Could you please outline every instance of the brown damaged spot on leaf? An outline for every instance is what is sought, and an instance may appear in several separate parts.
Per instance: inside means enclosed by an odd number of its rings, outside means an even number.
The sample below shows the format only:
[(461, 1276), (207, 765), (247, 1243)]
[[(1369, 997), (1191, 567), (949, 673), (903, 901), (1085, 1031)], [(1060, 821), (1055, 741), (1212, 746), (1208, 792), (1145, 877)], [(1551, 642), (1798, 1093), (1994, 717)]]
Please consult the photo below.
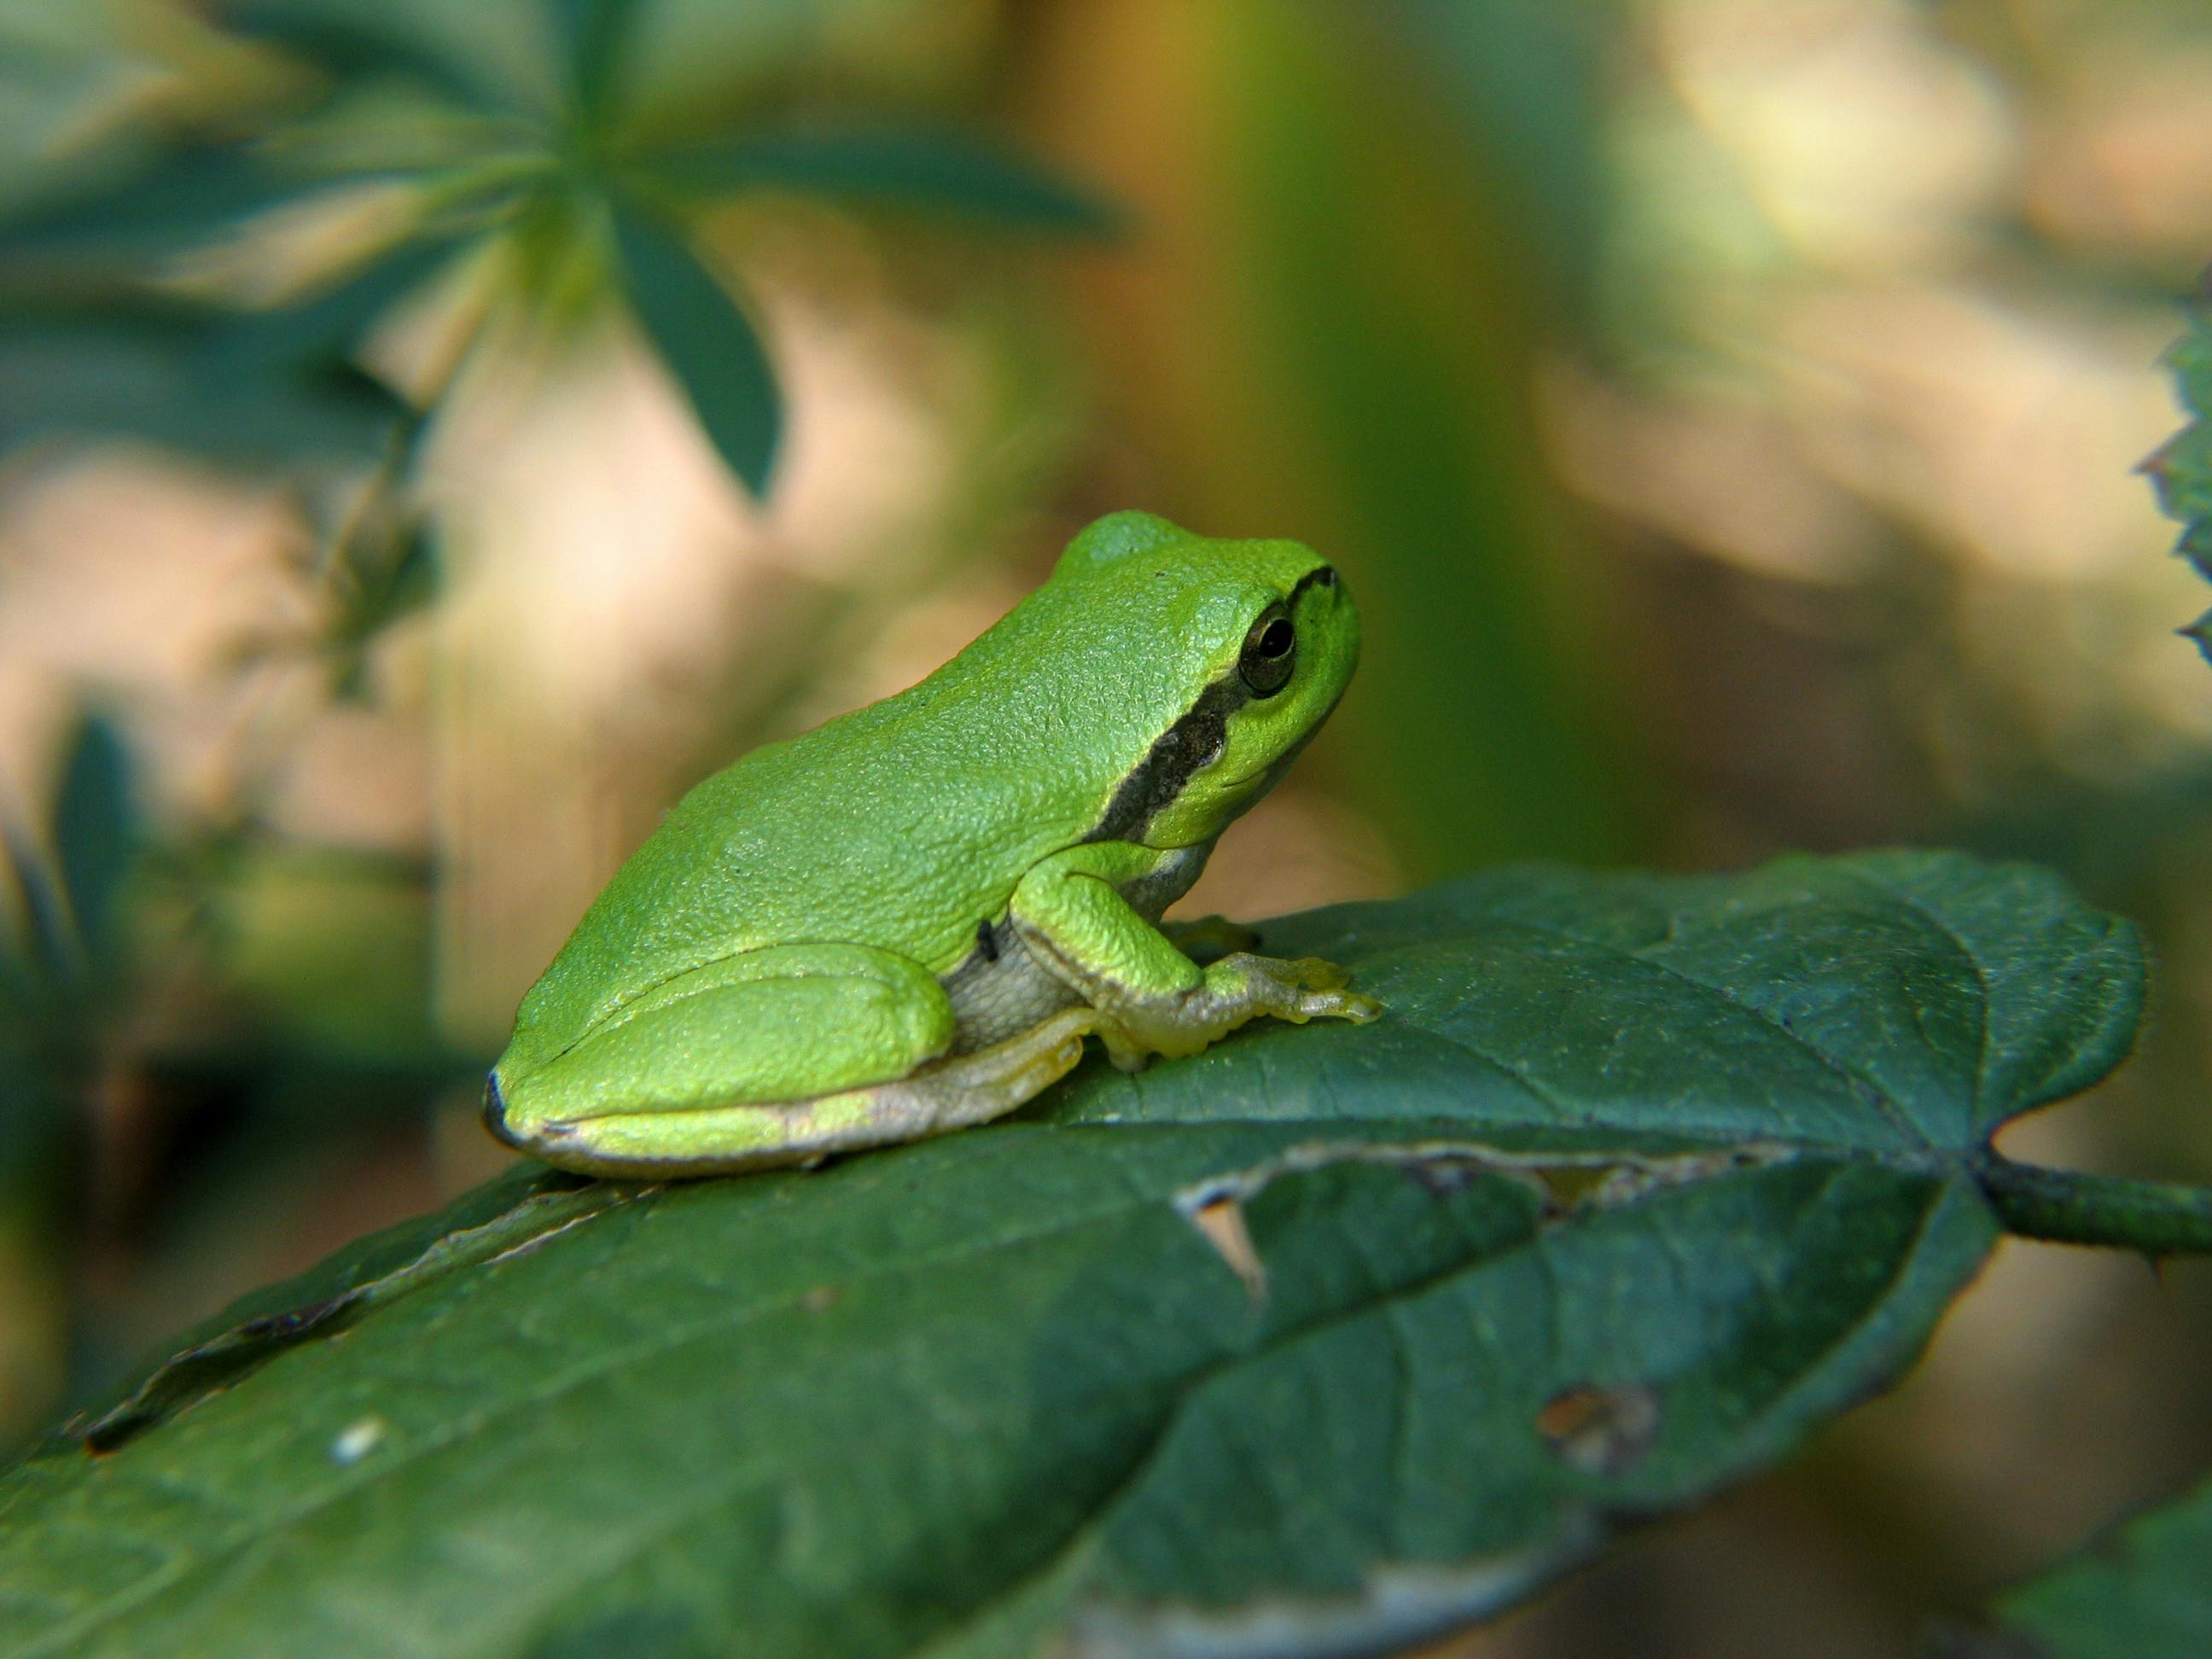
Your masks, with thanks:
[(1395, 1144), (1317, 1142), (1297, 1147), (1260, 1165), (1210, 1178), (1183, 1190), (1176, 1199), (1176, 1208), (1241, 1280), (1255, 1307), (1264, 1304), (1267, 1291), (1267, 1272), (1245, 1221), (1244, 1206), (1273, 1181), (1340, 1164), (1358, 1163), (1396, 1168), (1439, 1198), (1460, 1193), (1480, 1178), (1504, 1179), (1522, 1186), (1537, 1200), (1543, 1221), (1553, 1224), (1579, 1208), (1620, 1206), (1673, 1187), (1769, 1164), (1796, 1155), (1795, 1149), (1780, 1143), (1754, 1142), (1705, 1152), (1655, 1154), (1605, 1150), (1530, 1153), (1467, 1141)]
[(1608, 1169), (1589, 1189), (1584, 1201), (1601, 1207), (1615, 1207), (1634, 1202), (1667, 1188), (1769, 1165), (1796, 1156), (1796, 1149), (1780, 1143), (1754, 1141), (1709, 1152), (1680, 1154), (1664, 1158), (1622, 1160)]
[(1187, 1210), (1187, 1217), (1242, 1281), (1255, 1307), (1265, 1304), (1267, 1290), (1267, 1273), (1247, 1227), (1242, 1200), (1232, 1194), (1223, 1194)]
[(1553, 1453), (1573, 1468), (1590, 1476), (1614, 1477), (1627, 1474), (1641, 1462), (1655, 1443), (1662, 1416), (1656, 1391), (1641, 1384), (1613, 1386), (1577, 1385), (1554, 1395), (1537, 1413), (1536, 1428)]
[(1455, 1140), (1409, 1143), (1316, 1142), (1299, 1146), (1257, 1166), (1215, 1176), (1185, 1189), (1176, 1200), (1180, 1211), (1197, 1225), (1200, 1212), (1230, 1198), (1247, 1204), (1274, 1180), (1346, 1162), (1396, 1167), (1426, 1190), (1443, 1197), (1462, 1193), (1480, 1178), (1501, 1178), (1520, 1184), (1540, 1200), (1545, 1218), (1551, 1221), (1583, 1206), (1616, 1207), (1668, 1188), (1781, 1162), (1798, 1155), (1798, 1149), (1783, 1143), (1758, 1141), (1703, 1151), (1660, 1153), (1609, 1149), (1540, 1152), (1516, 1151), (1477, 1142)]
[(1480, 1179), (1502, 1176), (1522, 1184), (1540, 1200), (1543, 1213), (1548, 1218), (1564, 1208), (1555, 1176), (1559, 1173), (1549, 1167), (1504, 1158), (1486, 1148), (1412, 1146), (1375, 1150), (1403, 1154), (1376, 1159), (1397, 1165), (1415, 1184), (1440, 1199), (1462, 1193)]
[(337, 1294), (280, 1311), (255, 1316), (169, 1357), (125, 1399), (96, 1417), (74, 1419), (61, 1432), (94, 1455), (112, 1452), (139, 1434), (236, 1382), (279, 1353), (312, 1338), (335, 1339), (373, 1309), (464, 1267), (494, 1265), (526, 1255), (561, 1234), (656, 1188), (598, 1182), (580, 1188), (535, 1194), (487, 1223), (439, 1239), (404, 1265)]

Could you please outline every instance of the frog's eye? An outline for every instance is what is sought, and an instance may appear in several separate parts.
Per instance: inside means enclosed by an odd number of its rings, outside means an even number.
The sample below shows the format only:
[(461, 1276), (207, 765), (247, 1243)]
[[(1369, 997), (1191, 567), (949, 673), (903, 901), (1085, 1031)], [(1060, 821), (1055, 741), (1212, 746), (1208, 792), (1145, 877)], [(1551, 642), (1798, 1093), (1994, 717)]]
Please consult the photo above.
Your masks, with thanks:
[(1296, 629), (1284, 605), (1272, 605), (1255, 620), (1247, 635), (1238, 662), (1238, 674), (1256, 698), (1266, 698), (1281, 690), (1291, 677), (1296, 653)]

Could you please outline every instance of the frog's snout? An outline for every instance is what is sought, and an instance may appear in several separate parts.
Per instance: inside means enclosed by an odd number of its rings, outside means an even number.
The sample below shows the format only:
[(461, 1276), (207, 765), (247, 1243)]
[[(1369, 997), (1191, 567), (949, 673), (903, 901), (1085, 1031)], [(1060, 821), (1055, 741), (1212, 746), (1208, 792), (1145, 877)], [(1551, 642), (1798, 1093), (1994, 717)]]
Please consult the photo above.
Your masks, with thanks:
[(495, 1139), (519, 1151), (528, 1151), (525, 1143), (509, 1127), (507, 1118), (507, 1107), (496, 1070), (487, 1075), (483, 1095), (482, 1115), (486, 1129)]

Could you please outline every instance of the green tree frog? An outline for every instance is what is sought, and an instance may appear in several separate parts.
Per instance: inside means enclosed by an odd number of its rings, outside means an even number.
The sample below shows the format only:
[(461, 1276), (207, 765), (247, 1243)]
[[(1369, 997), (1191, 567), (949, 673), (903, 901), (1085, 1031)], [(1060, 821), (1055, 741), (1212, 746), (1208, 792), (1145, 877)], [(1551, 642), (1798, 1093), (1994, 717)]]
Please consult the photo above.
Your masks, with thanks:
[(1161, 914), (1195, 881), (1222, 830), (1279, 779), (1344, 692), (1358, 653), (1358, 612), (1333, 568), (1297, 542), (1202, 538), (1145, 513), (1119, 513), (1079, 532), (1042, 585), (941, 668), (908, 690), (751, 752), (691, 790), (611, 881), (520, 1006), (513, 1038), (486, 1084), (486, 1123), (506, 1143), (573, 1171), (623, 1177), (691, 1176), (817, 1161), (832, 1153), (939, 1133), (1006, 1114), (1069, 1072), (1094, 1034), (1117, 1066), (1194, 1054), (1254, 1018), (1372, 1019), (1380, 1009), (1332, 964), (1232, 951), (1202, 966), (1162, 931)]

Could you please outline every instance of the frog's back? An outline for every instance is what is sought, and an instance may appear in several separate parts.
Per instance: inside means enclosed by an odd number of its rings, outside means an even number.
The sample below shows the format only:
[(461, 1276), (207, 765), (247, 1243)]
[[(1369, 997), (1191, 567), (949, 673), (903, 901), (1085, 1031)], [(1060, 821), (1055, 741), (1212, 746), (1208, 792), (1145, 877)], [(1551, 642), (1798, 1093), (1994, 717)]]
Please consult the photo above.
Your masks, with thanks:
[(1179, 642), (1221, 634), (1207, 607), (1248, 603), (1224, 588), (1221, 552), (1273, 544), (1200, 543), (1150, 520), (1175, 537), (1174, 545), (1135, 544), (1144, 556), (1092, 556), (1080, 538), (1052, 579), (933, 675), (908, 691), (748, 755), (690, 791), (602, 892), (520, 1009), (515, 1041), (528, 1047), (563, 1048), (619, 1006), (675, 975), (739, 952), (782, 944), (850, 942), (896, 951), (941, 975), (975, 949), (979, 925), (1003, 915), (1015, 884), (1039, 860), (1095, 834), (1115, 792), (1216, 669)]
[(998, 774), (989, 756), (940, 721), (917, 720), (896, 701), (864, 708), (800, 737), (756, 750), (692, 789), (608, 884), (523, 1006), (521, 1024), (575, 1036), (629, 998), (676, 975), (733, 954), (772, 945), (836, 941), (880, 946), (944, 973), (973, 947), (978, 924), (1003, 912), (1015, 881), (1036, 860), (1084, 836), (1091, 811), (1050, 788), (1064, 781), (1031, 769)]
[(788, 943), (848, 942), (891, 949), (943, 974), (974, 948), (979, 924), (1003, 914), (1015, 883), (1039, 859), (1083, 839), (1094, 827), (1115, 781), (1141, 759), (1152, 735), (1140, 727), (1120, 739), (1101, 727), (1096, 705), (1061, 675), (1000, 674), (988, 653), (982, 662), (955, 663), (909, 691), (750, 753), (692, 789), (611, 881), (522, 1006), (518, 1031), (565, 1043), (629, 999), (678, 974), (743, 951)]

